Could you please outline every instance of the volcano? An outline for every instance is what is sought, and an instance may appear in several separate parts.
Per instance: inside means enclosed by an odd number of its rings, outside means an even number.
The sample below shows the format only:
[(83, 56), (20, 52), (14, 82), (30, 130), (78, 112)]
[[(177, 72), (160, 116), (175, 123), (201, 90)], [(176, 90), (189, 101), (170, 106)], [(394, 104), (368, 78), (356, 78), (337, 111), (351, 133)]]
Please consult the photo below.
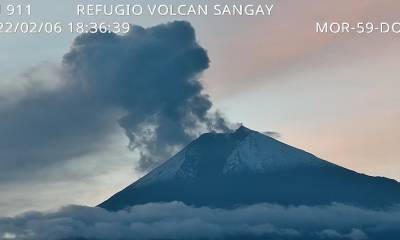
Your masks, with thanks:
[(153, 202), (166, 202), (179, 201), (191, 206), (204, 206), (227, 209), (247, 205), (261, 203), (270, 203), (284, 205), (324, 205), (336, 202), (370, 208), (387, 208), (400, 202), (400, 183), (394, 180), (381, 177), (371, 177), (339, 166), (324, 160), (304, 151), (288, 145), (270, 137), (242, 126), (232, 133), (207, 133), (202, 135), (161, 165), (143, 177), (99, 205), (100, 207), (113, 211), (123, 209), (131, 206)]

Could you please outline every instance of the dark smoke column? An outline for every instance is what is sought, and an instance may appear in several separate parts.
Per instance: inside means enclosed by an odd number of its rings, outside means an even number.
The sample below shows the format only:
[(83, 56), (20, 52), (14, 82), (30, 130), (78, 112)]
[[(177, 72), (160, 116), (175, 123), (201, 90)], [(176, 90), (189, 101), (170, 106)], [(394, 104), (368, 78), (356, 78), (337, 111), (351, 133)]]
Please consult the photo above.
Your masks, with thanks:
[(66, 54), (63, 61), (72, 81), (82, 92), (103, 105), (120, 109), (124, 114), (120, 119), (119, 124), (125, 131), (130, 140), (130, 149), (139, 151), (141, 155), (140, 168), (146, 170), (153, 167), (166, 158), (177, 148), (191, 141), (200, 130), (225, 131), (229, 129), (224, 119), (217, 113), (210, 113), (212, 104), (208, 96), (202, 93), (203, 88), (198, 76), (209, 67), (209, 59), (206, 51), (198, 44), (193, 27), (188, 22), (173, 22), (149, 28), (133, 26), (131, 31), (125, 35), (118, 35), (111, 33), (84, 34), (76, 38), (70, 52)]

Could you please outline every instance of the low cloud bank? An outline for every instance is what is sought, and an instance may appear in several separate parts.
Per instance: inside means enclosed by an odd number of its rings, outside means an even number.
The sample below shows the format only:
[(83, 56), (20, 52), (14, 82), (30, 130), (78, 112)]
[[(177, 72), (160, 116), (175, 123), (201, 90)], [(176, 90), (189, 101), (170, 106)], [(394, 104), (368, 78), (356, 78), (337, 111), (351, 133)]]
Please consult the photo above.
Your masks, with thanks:
[(105, 239), (133, 239), (137, 240), (144, 239), (308, 239), (347, 239), (352, 240), (375, 239), (397, 239), (400, 233), (400, 207), (383, 210), (371, 210), (340, 204), (334, 204), (327, 206), (309, 206), (287, 207), (278, 205), (264, 204), (255, 205), (229, 210), (191, 207), (179, 202), (155, 203), (137, 206), (124, 211), (112, 212), (103, 209), (78, 206), (71, 206), (65, 207), (56, 212), (48, 213), (31, 212), (12, 218), (6, 218), (0, 219), (0, 239)]

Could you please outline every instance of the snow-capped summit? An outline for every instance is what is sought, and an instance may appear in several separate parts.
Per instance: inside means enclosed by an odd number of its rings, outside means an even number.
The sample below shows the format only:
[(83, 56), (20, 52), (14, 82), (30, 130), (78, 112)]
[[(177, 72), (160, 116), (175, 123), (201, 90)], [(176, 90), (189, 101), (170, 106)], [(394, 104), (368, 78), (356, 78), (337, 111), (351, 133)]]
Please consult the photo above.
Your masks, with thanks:
[(228, 157), (224, 166), (223, 173), (226, 174), (232, 174), (239, 173), (243, 171), (251, 171), (259, 173), (272, 171), (276, 171), (282, 169), (294, 168), (307, 165), (320, 166), (327, 164), (327, 163), (306, 152), (303, 151), (282, 143), (272, 138), (251, 130), (244, 127), (241, 127), (236, 131), (248, 134), (244, 138), (240, 140), (235, 148)]
[(111, 210), (116, 210), (129, 206), (151, 202), (181, 201), (191, 205), (208, 206), (227, 208), (237, 205), (251, 204), (265, 202), (284, 204), (325, 204), (336, 202), (381, 207), (400, 202), (400, 184), (393, 180), (366, 176), (330, 163), (302, 150), (295, 148), (263, 134), (242, 126), (235, 131), (228, 133), (207, 133), (202, 135), (175, 155), (145, 176), (98, 206)]
[[(257, 173), (275, 171), (281, 168), (293, 168), (303, 165), (308, 165), (321, 166), (327, 163), (310, 154), (282, 143), (272, 138), (242, 126), (234, 132), (229, 134), (223, 134), (225, 141), (232, 142), (232, 148), (226, 156), (217, 161), (224, 161), (221, 169), (221, 174), (230, 175), (238, 174), (245, 171), (251, 171)], [(198, 158), (201, 154), (195, 141), (186, 148), (181, 151), (157, 168), (141, 179), (136, 184), (137, 186), (177, 178), (194, 178), (199, 174), (199, 163), (200, 159)], [(217, 136), (222, 135), (214, 133), (207, 133), (200, 137), (200, 141), (204, 138), (212, 138), (213, 135)]]

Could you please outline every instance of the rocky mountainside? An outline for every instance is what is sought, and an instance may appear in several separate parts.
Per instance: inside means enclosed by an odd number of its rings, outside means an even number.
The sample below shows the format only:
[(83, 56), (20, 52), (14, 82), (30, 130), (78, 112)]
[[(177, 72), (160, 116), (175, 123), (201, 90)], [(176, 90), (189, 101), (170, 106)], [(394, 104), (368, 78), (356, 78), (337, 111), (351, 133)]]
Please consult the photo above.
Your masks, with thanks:
[(207, 133), (202, 135), (174, 156), (145, 176), (99, 205), (107, 210), (117, 210), (138, 204), (153, 202), (161, 202), (180, 201), (189, 205), (228, 208), (244, 205), (266, 202), (287, 205), (313, 205), (328, 204), (335, 202), (375, 208), (384, 208), (400, 202), (400, 185), (397, 181), (380, 177), (372, 177), (352, 171), (328, 162), (302, 150), (290, 146), (265, 135), (242, 126), (233, 133)]

